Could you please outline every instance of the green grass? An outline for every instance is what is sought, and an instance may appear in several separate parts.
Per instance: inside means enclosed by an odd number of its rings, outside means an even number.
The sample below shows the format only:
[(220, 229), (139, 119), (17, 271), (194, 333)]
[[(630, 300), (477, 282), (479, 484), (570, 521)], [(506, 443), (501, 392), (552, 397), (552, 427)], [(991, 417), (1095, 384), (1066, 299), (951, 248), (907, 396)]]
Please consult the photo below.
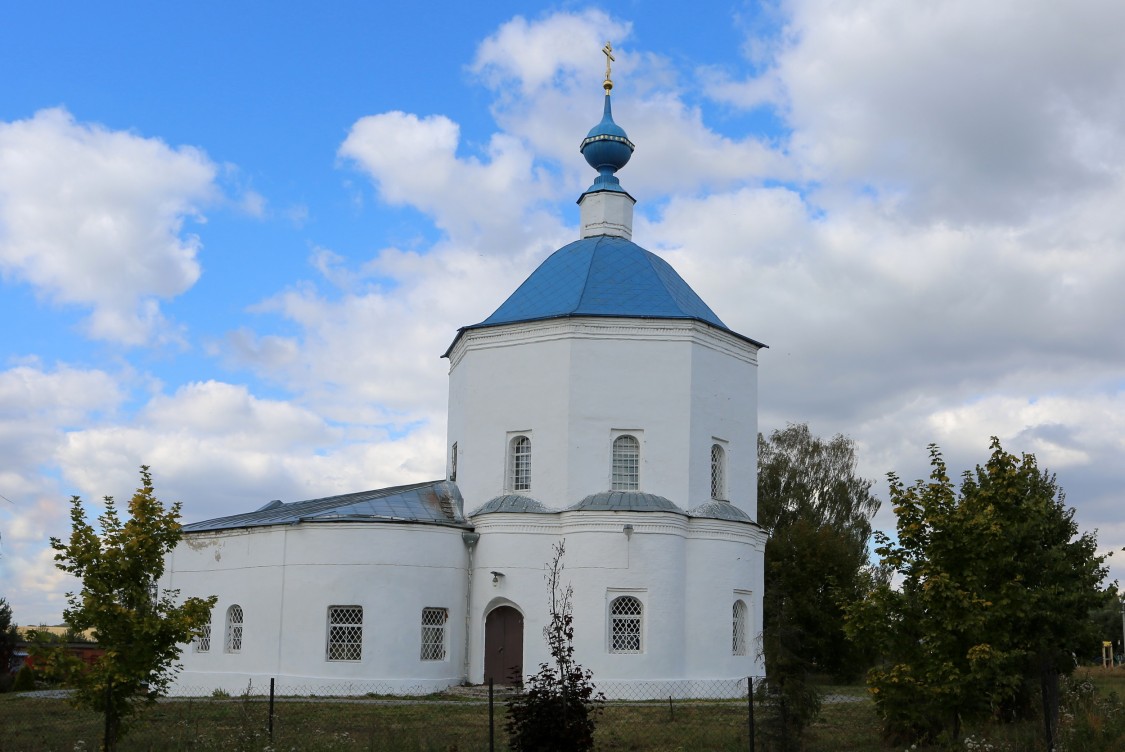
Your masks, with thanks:
[(1088, 680), (1096, 686), (1099, 693), (1106, 694), (1114, 691), (1120, 698), (1125, 699), (1125, 669), (1121, 668), (1105, 669), (1098, 667), (1082, 667), (1075, 670), (1071, 678)]
[[(140, 722), (121, 740), (120, 750), (414, 750), (479, 750), (488, 748), (488, 704), (443, 698), (439, 701), (384, 701), (367, 698), (299, 700), (292, 698), (276, 703), (274, 744), (268, 744), (268, 704), (256, 698), (164, 700), (145, 712)], [(737, 702), (709, 701), (682, 701), (669, 706), (663, 703), (609, 703), (596, 731), (599, 750), (746, 750), (748, 734), (745, 706)], [(0, 696), (0, 752), (96, 750), (100, 736), (100, 716), (71, 708), (64, 700), (22, 698), (11, 694)], [(496, 749), (505, 749), (504, 706), (496, 705)]]
[[(300, 750), (369, 750), (462, 752), (489, 748), (488, 711), (486, 700), (452, 694), (421, 697), (280, 698), (276, 704), (273, 745), (268, 736), (268, 702), (260, 697), (173, 699), (162, 701), (145, 712), (120, 744), (120, 750), (224, 750), (254, 752)], [(609, 702), (597, 727), (598, 750), (650, 750), (663, 751), (748, 750), (746, 701), (701, 700), (668, 702)], [(101, 737), (101, 716), (72, 708), (66, 701), (0, 694), (0, 752), (96, 751)], [(854, 699), (824, 703), (820, 716), (807, 731), (804, 747), (805, 752), (877, 752), (903, 749), (883, 742), (873, 704), (864, 685), (821, 685), (824, 694)], [(1038, 723), (966, 728), (965, 734), (990, 741), (996, 749), (1040, 750)], [(1113, 692), (1125, 698), (1125, 671), (1107, 672), (1099, 670), (1076, 671), (1075, 679), (1090, 679), (1101, 697)], [(496, 701), (496, 749), (506, 749), (503, 703)], [(759, 725), (766, 720), (760, 707), (756, 715)], [(941, 749), (919, 746), (918, 752)]]

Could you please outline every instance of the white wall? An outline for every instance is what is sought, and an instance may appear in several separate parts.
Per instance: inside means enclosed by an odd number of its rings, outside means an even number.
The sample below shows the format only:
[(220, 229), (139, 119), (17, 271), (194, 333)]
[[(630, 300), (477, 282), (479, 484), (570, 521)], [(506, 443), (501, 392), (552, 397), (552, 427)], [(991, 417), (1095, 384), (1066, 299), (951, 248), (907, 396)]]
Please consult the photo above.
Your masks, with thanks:
[[(515, 605), (524, 615), (524, 672), (533, 673), (539, 663), (550, 660), (541, 631), (546, 622), (548, 593), (545, 575), (555, 541), (566, 540), (563, 581), (573, 586), (576, 659), (603, 682), (675, 682), (746, 677), (764, 673), (756, 649), (756, 638), (761, 629), (760, 608), (765, 532), (745, 523), (689, 518), (674, 513), (566, 512), (550, 514), (488, 514), (473, 520), (481, 537), (476, 556), (472, 599), (470, 680), (483, 681), (484, 621), (489, 610), (499, 604)], [(611, 654), (608, 641), (609, 599), (622, 594), (637, 596), (645, 606), (643, 649), (639, 654)], [(732, 656), (732, 609), (736, 590), (749, 590), (755, 595), (747, 600), (751, 615), (749, 655)], [(491, 571), (504, 573), (498, 584), (492, 582)], [(631, 537), (622, 533), (625, 523), (634, 525)]]
[[(292, 684), (326, 687), (338, 682), (373, 681), (402, 690), (447, 685), (461, 681), (463, 666), (463, 623), (467, 556), (460, 529), (420, 524), (366, 523), (305, 523), (298, 525), (188, 535), (170, 556), (165, 577), (166, 586), (180, 589), (182, 597), (217, 595), (219, 599), (213, 612), (211, 651), (202, 654), (189, 645), (183, 655), (184, 672), (177, 682), (183, 692), (197, 686), (242, 691), (251, 677), (257, 685), (272, 676)], [(328, 606), (357, 605), (364, 608), (363, 653), (361, 661), (327, 661), (326, 652)], [(421, 612), (424, 607), (448, 608), (446, 660), (420, 660)], [(242, 649), (237, 655), (224, 652), (225, 613), (232, 603), (241, 605), (245, 614)]]
[(507, 444), (512, 431), (529, 431), (532, 441), (531, 496), (556, 509), (565, 509), (588, 495), (610, 489), (610, 438), (614, 429), (642, 430), (641, 490), (663, 496), (686, 509), (710, 499), (710, 450), (712, 437), (725, 438), (730, 454), (728, 481), (731, 500), (753, 517), (756, 513), (756, 346), (695, 321), (587, 318), (515, 324), (464, 332), (451, 354), (448, 445), (458, 442), (458, 481), (468, 512), (505, 491)]

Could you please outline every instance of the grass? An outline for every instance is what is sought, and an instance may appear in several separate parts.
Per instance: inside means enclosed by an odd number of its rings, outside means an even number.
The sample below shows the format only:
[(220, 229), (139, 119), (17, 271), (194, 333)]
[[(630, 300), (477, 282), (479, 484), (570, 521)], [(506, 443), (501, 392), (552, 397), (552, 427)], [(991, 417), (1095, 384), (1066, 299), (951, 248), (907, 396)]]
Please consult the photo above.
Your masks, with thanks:
[[(120, 750), (224, 750), (254, 752), (300, 750), (398, 750), (446, 752), (489, 749), (488, 704), (478, 698), (441, 694), (421, 697), (280, 698), (276, 704), (273, 744), (268, 735), (268, 703), (260, 697), (168, 699), (147, 710), (121, 743)], [(596, 734), (598, 750), (661, 750), (748, 750), (746, 701), (699, 700), (672, 702), (612, 702), (607, 705)], [(0, 752), (70, 752), (99, 749), (101, 716), (72, 708), (66, 701), (0, 694)], [(823, 694), (839, 698), (823, 705), (821, 715), (807, 731), (804, 748), (808, 752), (876, 752), (903, 748), (885, 744), (867, 689), (860, 685), (823, 685)], [(967, 734), (988, 741), (996, 749), (1041, 749), (1037, 723), (965, 729)], [(1099, 696), (1125, 696), (1125, 671), (1081, 670), (1074, 677), (1094, 683)], [(496, 702), (495, 749), (506, 749), (503, 703)], [(918, 752), (940, 749), (918, 747)]]
[[(288, 698), (276, 704), (274, 741), (271, 746), (268, 731), (268, 704), (256, 698), (164, 700), (145, 712), (140, 723), (121, 740), (120, 750), (435, 750), (488, 750), (488, 704), (443, 698), (439, 700), (313, 699)], [(609, 703), (596, 732), (600, 750), (746, 750), (748, 735), (745, 705), (738, 702), (710, 701), (678, 701), (670, 706), (660, 703)], [(64, 700), (25, 698), (10, 694), (0, 696), (0, 752), (96, 750), (101, 733), (100, 716), (71, 708)], [(496, 705), (496, 749), (506, 749), (503, 705)]]

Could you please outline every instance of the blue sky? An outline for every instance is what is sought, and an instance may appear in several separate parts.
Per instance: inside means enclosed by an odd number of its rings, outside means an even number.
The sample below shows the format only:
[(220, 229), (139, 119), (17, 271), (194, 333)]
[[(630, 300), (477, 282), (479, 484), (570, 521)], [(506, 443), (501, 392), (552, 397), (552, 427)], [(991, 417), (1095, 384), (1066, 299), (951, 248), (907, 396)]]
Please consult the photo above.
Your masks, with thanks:
[(9, 9), (0, 28), (0, 322), (0, 588), (21, 623), (58, 621), (67, 581), (52, 567), (46, 537), (67, 534), (66, 499), (130, 496), (139, 464), (151, 464), (161, 497), (182, 502), (188, 521), (252, 509), (273, 498), (291, 500), (440, 477), (443, 468), (446, 363), (439, 358), (458, 327), (484, 319), (549, 252), (577, 236), (574, 200), (592, 177), (576, 146), (600, 115), (601, 45), (609, 38), (617, 51), (614, 112), (638, 148), (621, 181), (639, 201), (635, 240), (668, 259), (730, 327), (771, 345), (761, 358), (760, 419), (764, 431), (802, 420), (823, 436), (842, 431), (858, 440), (862, 473), (924, 477), (929, 442), (938, 442), (958, 470), (984, 460), (991, 434), (1057, 472), (1084, 530), (1095, 528), (1106, 551), (1125, 545), (1123, 513), (1125, 283), (1125, 57), (1116, 38), (1125, 10), (1108, 0), (1064, 9), (1050, 2), (944, 0), (921, 8), (884, 0), (786, 0), (778, 3), (684, 4), (340, 3), (326, 9), (291, 3), (112, 4), (42, 3)]

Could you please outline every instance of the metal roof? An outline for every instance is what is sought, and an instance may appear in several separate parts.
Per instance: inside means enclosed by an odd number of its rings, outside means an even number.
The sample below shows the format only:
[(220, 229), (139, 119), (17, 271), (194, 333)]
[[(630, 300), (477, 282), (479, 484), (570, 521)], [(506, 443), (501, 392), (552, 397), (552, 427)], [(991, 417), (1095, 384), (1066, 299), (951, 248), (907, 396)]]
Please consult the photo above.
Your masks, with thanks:
[(607, 491), (590, 495), (568, 509), (568, 511), (643, 511), (670, 512), (682, 515), (686, 513), (667, 498), (637, 491)]
[(486, 326), (571, 315), (616, 316), (699, 319), (717, 327), (727, 327), (666, 261), (626, 239), (617, 236), (601, 235), (581, 239), (561, 248), (545, 260), (532, 274), (481, 326)]
[(698, 320), (760, 347), (761, 343), (730, 330), (669, 264), (657, 255), (622, 237), (601, 235), (579, 239), (556, 251), (547, 258), (492, 315), (480, 323), (462, 328), (445, 354), (446, 357), (463, 333), (468, 330), (515, 323), (566, 317), (611, 317)]
[(748, 514), (729, 502), (712, 500), (700, 505), (686, 512), (666, 497), (635, 491), (607, 491), (590, 495), (565, 510), (552, 510), (534, 498), (516, 494), (508, 494), (495, 497), (470, 514), (471, 519), (482, 515), (497, 513), (557, 514), (566, 511), (667, 512), (692, 518), (715, 519), (757, 525)]
[(696, 518), (707, 518), (743, 522), (753, 522), (750, 516), (742, 510), (729, 502), (713, 500), (696, 507), (688, 511), (688, 516)]
[(302, 522), (346, 522), (367, 521), (424, 523), (458, 527), (470, 527), (463, 515), (463, 499), (455, 482), (440, 480), (329, 497), (286, 503), (272, 501), (255, 511), (183, 525), (183, 532), (188, 533), (291, 524)]
[(468, 516), (475, 517), (479, 515), (495, 513), (523, 513), (548, 514), (553, 512), (539, 501), (530, 497), (516, 494), (507, 494), (493, 498)]

